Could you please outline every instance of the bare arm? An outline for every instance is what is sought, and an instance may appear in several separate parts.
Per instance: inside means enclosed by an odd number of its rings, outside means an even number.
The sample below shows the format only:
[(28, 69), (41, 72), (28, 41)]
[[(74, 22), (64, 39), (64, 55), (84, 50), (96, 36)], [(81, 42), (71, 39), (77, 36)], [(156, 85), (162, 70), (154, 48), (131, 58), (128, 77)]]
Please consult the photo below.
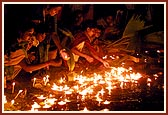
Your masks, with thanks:
[(74, 47), (74, 48), (71, 49), (72, 52), (77, 55), (83, 57), (89, 62), (93, 62), (94, 59), (86, 54), (83, 53), (78, 50)]
[(109, 63), (105, 61), (101, 58), (100, 58), (98, 54), (93, 47), (94, 46), (90, 46), (92, 45), (88, 42), (87, 41), (85, 45), (89, 48), (89, 49), (92, 56), (96, 59), (102, 63), (103, 63), (103, 64), (106, 68), (110, 67)]
[(27, 72), (35, 71), (46, 67), (49, 66), (49, 62), (41, 63), (42, 64), (31, 65), (27, 64), (26, 60), (24, 59), (18, 64)]
[(56, 46), (57, 46), (62, 58), (65, 60), (69, 60), (70, 57), (69, 56), (65, 49), (63, 49), (63, 47), (61, 43), (58, 35), (54, 32), (52, 34), (52, 38)]

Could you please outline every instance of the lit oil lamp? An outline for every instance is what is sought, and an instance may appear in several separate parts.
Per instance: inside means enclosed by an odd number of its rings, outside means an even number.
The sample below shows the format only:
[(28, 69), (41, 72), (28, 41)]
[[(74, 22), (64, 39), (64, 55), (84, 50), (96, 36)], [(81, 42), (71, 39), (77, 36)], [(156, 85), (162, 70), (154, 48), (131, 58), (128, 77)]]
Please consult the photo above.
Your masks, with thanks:
[(49, 75), (45, 75), (47, 76), (43, 78), (44, 83), (45, 87), (49, 81)]
[(65, 94), (68, 95), (72, 94), (72, 92), (70, 91), (65, 91)]
[(3, 101), (4, 99), (4, 104), (8, 103), (7, 102), (6, 96), (4, 95), (3, 99), (4, 97)]
[(12, 85), (12, 93), (14, 93), (15, 87), (15, 82), (13, 82)]
[(48, 98), (47, 100), (46, 98), (46, 103), (50, 105), (51, 106), (55, 104), (55, 100), (56, 101), (58, 100), (55, 98)]
[(74, 86), (74, 90), (77, 94), (79, 90), (79, 86), (77, 85)]
[(89, 111), (85, 106), (83, 110), (80, 110), (86, 112)]
[(72, 102), (70, 100), (66, 99), (63, 101), (68, 102)]
[(45, 108), (46, 108), (46, 109), (51, 107), (51, 105), (46, 104), (42, 107)]
[(65, 105), (67, 103), (65, 101), (61, 101), (57, 103), (60, 105)]
[(58, 90), (59, 88), (59, 86), (58, 86), (54, 83), (51, 89), (54, 90)]
[(69, 99), (71, 96), (72, 92), (70, 91), (65, 91), (65, 96)]
[(110, 104), (110, 101), (107, 101), (107, 100), (102, 103), (106, 105)]
[(109, 109), (102, 109), (104, 110), (100, 110), (103, 111), (109, 111)]
[(33, 88), (35, 85), (36, 77), (35, 79), (34, 77), (33, 82)]
[(69, 88), (66, 84), (63, 89), (64, 90), (69, 90)]
[(11, 107), (13, 105), (15, 101), (13, 100), (11, 100)]
[(46, 84), (46, 77), (43, 78), (44, 84), (45, 86)]
[(152, 80), (149, 78), (147, 78), (147, 86), (149, 86), (150, 88)]
[(45, 100), (47, 98), (42, 95), (38, 96), (40, 97), (36, 97), (40, 100)]
[(51, 105), (49, 105), (45, 100), (44, 102), (44, 106), (41, 107), (47, 109), (51, 107)]
[(59, 89), (59, 91), (63, 91), (63, 86), (60, 86)]
[(62, 84), (64, 81), (61, 76), (60, 83)]
[(105, 92), (104, 89), (100, 89), (102, 90), (98, 92), (103, 96)]
[(61, 101), (59, 102), (58, 103), (58, 107), (56, 107), (60, 110), (65, 110), (66, 108), (66, 102), (65, 101)]
[(32, 105), (31, 111), (38, 111), (38, 108), (42, 108), (41, 107), (37, 102), (33, 102), (35, 103)]
[(97, 103), (98, 101), (98, 106), (100, 106), (100, 105), (103, 100), (96, 95), (97, 98), (96, 99)]
[(19, 90), (19, 91), (15, 97), (14, 99), (16, 99), (23, 90)]

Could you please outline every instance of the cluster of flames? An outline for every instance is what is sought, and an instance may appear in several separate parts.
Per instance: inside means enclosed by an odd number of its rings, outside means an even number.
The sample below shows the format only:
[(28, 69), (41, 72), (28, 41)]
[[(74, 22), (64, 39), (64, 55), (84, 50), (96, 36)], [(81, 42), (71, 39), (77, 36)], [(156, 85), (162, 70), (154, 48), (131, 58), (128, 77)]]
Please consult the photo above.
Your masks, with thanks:
[[(73, 84), (68, 85), (64, 79), (62, 77), (57, 83), (53, 83), (53, 85), (50, 85), (51, 90), (61, 96), (57, 97), (57, 98), (50, 94), (46, 96), (42, 95), (36, 97), (39, 101), (40, 99), (42, 103), (39, 103), (35, 101), (34, 102), (30, 111), (36, 111), (40, 110), (40, 108), (46, 109), (56, 105), (57, 106), (61, 106), (63, 107), (59, 110), (66, 110), (63, 106), (70, 102), (74, 99), (77, 101), (85, 102), (86, 100), (90, 99), (94, 101), (97, 101), (99, 105), (102, 104), (106, 105), (110, 104), (110, 99), (109, 101), (107, 97), (113, 94), (113, 90), (119, 88), (119, 89), (136, 88), (138, 85), (138, 80), (142, 77), (144, 77), (139, 73), (134, 73), (131, 67), (127, 69), (123, 67), (111, 67), (111, 70), (107, 72), (106, 70), (103, 76), (99, 74), (95, 73), (94, 72), (93, 76), (86, 76), (82, 75), (82, 71), (80, 75), (73, 76)], [(48, 87), (49, 81), (49, 77), (48, 75), (43, 79), (44, 81), (44, 85)], [(85, 106), (82, 111), (88, 111), (88, 110)], [(35, 80), (37, 79), (34, 79), (33, 83), (33, 87), (35, 84)], [(152, 82), (149, 78), (147, 82)], [(5, 98), (5, 103), (7, 102)]]

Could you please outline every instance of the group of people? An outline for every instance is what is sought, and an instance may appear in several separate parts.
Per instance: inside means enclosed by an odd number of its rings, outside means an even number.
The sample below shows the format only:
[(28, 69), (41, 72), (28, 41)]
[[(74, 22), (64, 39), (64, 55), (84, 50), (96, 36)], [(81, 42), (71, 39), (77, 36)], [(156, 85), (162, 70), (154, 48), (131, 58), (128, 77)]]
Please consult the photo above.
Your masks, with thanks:
[[(75, 10), (73, 18), (73, 22), (66, 26), (73, 36), (73, 39), (70, 40), (70, 43), (67, 39), (63, 40), (68, 37), (63, 35), (59, 36), (58, 25), (58, 21), (57, 19), (59, 14), (62, 10), (64, 6), (60, 4), (53, 4), (48, 7), (43, 8), (41, 12), (42, 18), (38, 19), (31, 19), (30, 24), (23, 25), (23, 27), (19, 33), (16, 43), (11, 46), (5, 53), (4, 58), (4, 80), (12, 80), (17, 76), (21, 69), (25, 70), (26, 72), (30, 72), (39, 70), (45, 68), (49, 68), (49, 66), (53, 66), (60, 67), (64, 63), (71, 58), (65, 47), (69, 48), (73, 55), (75, 62), (77, 63), (81, 61), (85, 64), (90, 64), (95, 65), (93, 64), (99, 63), (100, 65), (104, 65), (104, 67), (109, 68), (110, 66), (108, 62), (102, 59), (103, 53), (102, 48), (99, 47), (99, 41), (97, 38), (101, 37), (103, 32), (107, 27), (111, 27), (115, 25), (115, 23), (112, 16), (108, 16), (105, 20), (106, 25), (102, 25), (101, 21), (85, 20), (84, 17), (83, 12), (79, 10)], [(117, 35), (119, 32), (117, 29)], [(4, 85), (5, 89), (6, 87), (5, 83)], [(60, 41), (65, 41), (63, 43)]]

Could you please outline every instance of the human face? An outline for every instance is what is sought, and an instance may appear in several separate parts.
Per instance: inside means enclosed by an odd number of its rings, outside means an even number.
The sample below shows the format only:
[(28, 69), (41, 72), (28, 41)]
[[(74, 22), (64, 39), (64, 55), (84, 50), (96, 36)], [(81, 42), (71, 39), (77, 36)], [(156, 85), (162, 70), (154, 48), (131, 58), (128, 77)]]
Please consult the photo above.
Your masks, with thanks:
[(86, 31), (89, 38), (93, 38), (91, 37), (95, 36), (95, 28), (87, 28), (87, 31)]
[(34, 32), (34, 28), (32, 28), (28, 30), (23, 33), (22, 39), (25, 41), (30, 41), (32, 36)]
[(40, 42), (41, 42), (45, 39), (46, 35), (45, 33), (41, 34), (40, 32), (38, 35), (37, 33), (37, 38), (36, 39)]
[(101, 33), (101, 30), (96, 28), (95, 31), (95, 36), (96, 38), (100, 37)]
[(80, 24), (83, 22), (83, 15), (82, 14), (78, 14), (76, 18), (76, 22)]
[(62, 7), (60, 6), (52, 8), (49, 10), (49, 14), (52, 16), (54, 16), (59, 13), (62, 9)]
[(21, 35), (21, 39), (17, 42), (24, 42), (22, 41), (27, 42), (29, 43), (26, 45), (25, 45), (27, 52), (34, 44), (36, 46), (38, 42), (37, 41), (35, 37), (34, 35), (33, 37), (34, 29), (35, 28), (32, 28), (24, 32), (22, 36)]
[(107, 16), (106, 20), (109, 26), (113, 26), (113, 21), (114, 21), (112, 16)]

